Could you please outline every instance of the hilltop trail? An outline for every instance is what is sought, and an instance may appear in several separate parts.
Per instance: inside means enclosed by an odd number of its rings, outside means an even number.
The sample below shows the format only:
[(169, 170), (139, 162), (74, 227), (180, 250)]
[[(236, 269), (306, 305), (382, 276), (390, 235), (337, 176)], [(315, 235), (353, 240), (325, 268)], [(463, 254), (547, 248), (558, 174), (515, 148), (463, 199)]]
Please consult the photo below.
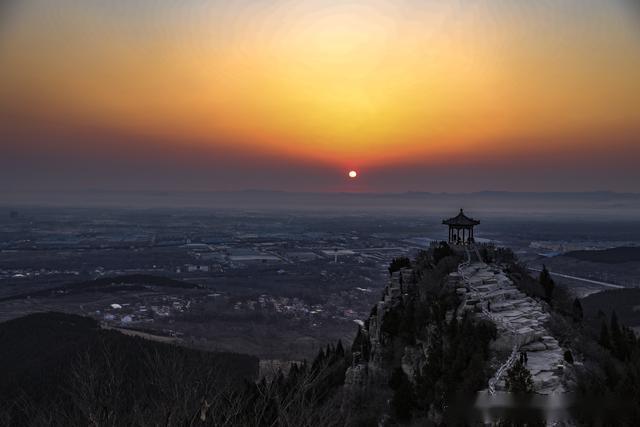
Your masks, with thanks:
[[(495, 323), (500, 332), (500, 337), (496, 343), (496, 347), (511, 351), (508, 359), (503, 363), (489, 382), (488, 391), (492, 393), (505, 390), (504, 375), (516, 360), (520, 352), (526, 352), (528, 361), (526, 366), (531, 373), (536, 393), (545, 394), (563, 393), (565, 389), (561, 381), (564, 367), (563, 350), (544, 325), (549, 316), (542, 304), (518, 290), (502, 268), (493, 264), (487, 264), (480, 261), (472, 262), (469, 249), (465, 247), (468, 260), (460, 265), (457, 273), (450, 273), (453, 277), (458, 279), (457, 292), (463, 299), (459, 312), (466, 310), (480, 311), (487, 318)], [(479, 257), (478, 249), (473, 247), (475, 254)]]

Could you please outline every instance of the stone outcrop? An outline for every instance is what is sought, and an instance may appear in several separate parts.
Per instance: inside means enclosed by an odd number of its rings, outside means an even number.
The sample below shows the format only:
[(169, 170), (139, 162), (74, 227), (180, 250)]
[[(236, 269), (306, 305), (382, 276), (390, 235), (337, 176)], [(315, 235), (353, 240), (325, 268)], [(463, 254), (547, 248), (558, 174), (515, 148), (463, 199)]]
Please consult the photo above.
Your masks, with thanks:
[[(445, 285), (455, 291), (461, 301), (458, 310), (447, 312), (447, 322), (455, 315), (461, 319), (465, 311), (470, 311), (475, 316), (486, 318), (497, 325), (498, 337), (490, 346), (494, 350), (493, 363), (497, 370), (488, 388), (491, 392), (505, 390), (505, 373), (514, 361), (523, 353), (527, 354), (527, 367), (532, 374), (535, 392), (543, 394), (561, 393), (565, 391), (564, 380), (564, 351), (545, 325), (550, 317), (546, 304), (526, 295), (516, 287), (505, 271), (506, 266), (470, 261), (470, 254), (467, 250), (467, 261), (460, 264), (457, 272), (449, 274)], [(412, 291), (415, 286), (411, 269), (406, 268), (392, 274), (379, 302), (375, 306), (360, 332), (366, 344), (362, 350), (355, 348), (353, 366), (347, 370), (346, 387), (370, 384), (386, 384), (390, 374), (389, 359), (399, 354), (401, 366), (408, 378), (414, 378), (427, 361), (429, 333), (425, 334), (427, 342), (416, 340), (415, 345), (393, 348), (393, 338), (384, 332), (383, 321), (386, 314), (415, 295)]]
[[(383, 321), (385, 314), (398, 305), (407, 301), (411, 288), (415, 286), (413, 278), (413, 270), (409, 268), (405, 268), (392, 274), (383, 292), (381, 299), (374, 308), (369, 318), (360, 332), (367, 343), (365, 352), (354, 349), (354, 357), (353, 366), (348, 369), (345, 382), (346, 386), (353, 386), (371, 383), (386, 383), (389, 375), (386, 359), (391, 346), (391, 338), (383, 330)], [(402, 366), (410, 379), (425, 359), (423, 346), (419, 344), (411, 347), (405, 346), (402, 358)]]

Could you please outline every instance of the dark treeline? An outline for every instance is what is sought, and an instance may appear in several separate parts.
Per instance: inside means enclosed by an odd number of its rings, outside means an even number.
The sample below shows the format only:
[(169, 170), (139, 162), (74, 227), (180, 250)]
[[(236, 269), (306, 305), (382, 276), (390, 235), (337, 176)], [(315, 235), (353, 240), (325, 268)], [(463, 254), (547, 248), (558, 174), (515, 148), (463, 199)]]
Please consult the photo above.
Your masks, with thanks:
[(178, 425), (231, 426), (343, 426), (357, 409), (343, 408), (341, 390), (351, 355), (340, 342), (323, 349), (311, 363), (294, 364), (286, 375), (281, 372), (258, 381), (258, 358), (230, 353), (210, 353), (123, 335), (116, 331), (100, 329), (94, 319), (59, 313), (39, 313), (0, 324), (0, 426), (169, 426)]
[(258, 358), (230, 353), (209, 353), (124, 335), (116, 331), (101, 329), (95, 320), (80, 316), (58, 313), (38, 313), (0, 324), (0, 425), (149, 425), (145, 420), (155, 413), (163, 414), (168, 420), (186, 417), (205, 395), (218, 388), (232, 389), (241, 386), (246, 379), (256, 378), (258, 374)]
[(632, 330), (619, 322), (615, 311), (608, 317), (602, 311), (594, 317), (585, 318), (584, 321), (570, 323), (573, 328), (575, 347), (584, 363), (578, 370), (576, 390), (582, 399), (599, 402), (598, 405), (584, 406), (575, 414), (577, 419), (586, 422), (602, 422), (606, 425), (637, 426), (640, 422), (640, 342)]
[(615, 310), (618, 318), (621, 323), (631, 325), (640, 325), (640, 312), (637, 308), (640, 304), (640, 288), (625, 288), (623, 289), (613, 289), (591, 294), (581, 300), (581, 302), (584, 307), (585, 315), (592, 317), (598, 315), (599, 311), (605, 312), (608, 317)]

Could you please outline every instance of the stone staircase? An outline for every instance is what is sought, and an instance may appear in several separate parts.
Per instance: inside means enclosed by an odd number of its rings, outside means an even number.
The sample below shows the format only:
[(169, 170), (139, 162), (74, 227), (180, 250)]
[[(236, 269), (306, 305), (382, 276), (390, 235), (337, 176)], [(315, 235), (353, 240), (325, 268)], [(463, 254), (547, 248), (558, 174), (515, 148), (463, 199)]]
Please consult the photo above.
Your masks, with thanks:
[(541, 303), (519, 291), (505, 273), (499, 267), (479, 262), (471, 262), (471, 253), (466, 247), (467, 260), (459, 265), (458, 272), (451, 275), (459, 280), (456, 291), (461, 297), (462, 302), (458, 311), (459, 315), (466, 310), (478, 311), (497, 325), (500, 335), (496, 346), (511, 350), (509, 358), (503, 363), (489, 382), (488, 389), (490, 393), (505, 390), (504, 374), (513, 364), (521, 352), (527, 352), (528, 360), (527, 366), (533, 378), (535, 392), (546, 394), (565, 392), (561, 382), (562, 372), (564, 365), (563, 352), (556, 339), (551, 336), (544, 323), (550, 318)]

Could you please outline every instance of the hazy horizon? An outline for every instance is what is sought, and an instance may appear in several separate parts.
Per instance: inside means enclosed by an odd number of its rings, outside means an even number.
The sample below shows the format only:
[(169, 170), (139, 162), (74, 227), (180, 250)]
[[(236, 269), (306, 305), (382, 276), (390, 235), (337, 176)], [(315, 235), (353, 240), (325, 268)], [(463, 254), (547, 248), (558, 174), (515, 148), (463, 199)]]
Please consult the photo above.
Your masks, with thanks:
[(89, 191), (48, 192), (0, 192), (2, 199), (0, 205), (6, 209), (45, 208), (165, 209), (172, 210), (245, 211), (314, 214), (382, 214), (416, 216), (448, 217), (457, 213), (461, 207), (470, 214), (483, 218), (494, 217), (525, 217), (531, 220), (564, 220), (574, 218), (578, 220), (624, 220), (635, 221), (640, 215), (640, 193), (590, 192), (575, 193), (551, 192), (539, 192), (535, 193), (490, 191), (466, 193), (437, 193), (415, 192), (380, 193), (345, 192), (295, 192), (260, 190), (202, 192), (198, 191), (173, 192), (167, 191)]

